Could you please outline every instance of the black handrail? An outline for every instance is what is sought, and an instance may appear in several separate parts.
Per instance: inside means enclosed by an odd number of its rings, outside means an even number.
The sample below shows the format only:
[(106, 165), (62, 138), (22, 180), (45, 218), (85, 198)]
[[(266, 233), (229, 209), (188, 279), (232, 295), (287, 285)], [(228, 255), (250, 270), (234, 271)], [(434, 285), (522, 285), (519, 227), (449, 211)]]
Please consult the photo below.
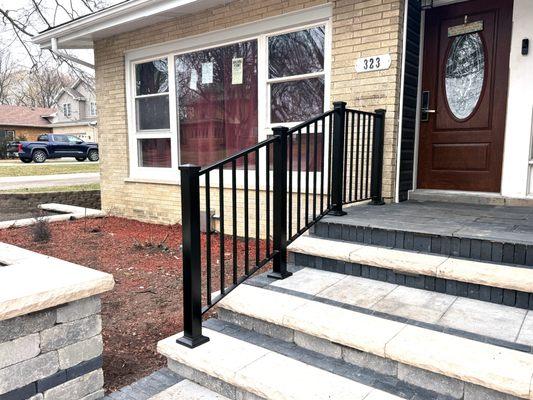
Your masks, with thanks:
[[(368, 200), (375, 205), (383, 204), (382, 185), (385, 111), (377, 109), (375, 113), (346, 109), (346, 103), (336, 102), (333, 109), (292, 128), (274, 127), (272, 137), (209, 166), (180, 165), (183, 233), (183, 268), (184, 334), (177, 342), (193, 349), (210, 339), (202, 335), (202, 315), (240, 284), (272, 261), (272, 271), (269, 276), (276, 279), (284, 279), (292, 274), (287, 269), (287, 246), (327, 214), (344, 215), (343, 205)], [(212, 229), (213, 218), (211, 211), (213, 205), (218, 212), (218, 233)], [(200, 229), (202, 207), (205, 213), (205, 243), (203, 243)], [(218, 262), (214, 263), (213, 247), (218, 243)], [(230, 253), (226, 253), (226, 241), (229, 241)], [(238, 183), (237, 175), (243, 175), (242, 183)], [(226, 234), (226, 227), (231, 227), (231, 234)]]

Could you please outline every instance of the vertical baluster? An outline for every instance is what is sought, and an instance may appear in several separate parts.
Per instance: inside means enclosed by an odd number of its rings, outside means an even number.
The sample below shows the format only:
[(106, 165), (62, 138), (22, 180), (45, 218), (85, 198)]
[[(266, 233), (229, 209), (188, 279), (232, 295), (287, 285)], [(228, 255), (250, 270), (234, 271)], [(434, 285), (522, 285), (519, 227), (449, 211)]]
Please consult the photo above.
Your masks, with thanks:
[(332, 170), (333, 148), (333, 114), (329, 114), (328, 138), (328, 153), (327, 157), (328, 167), (327, 186), (328, 190), (327, 205), (328, 208), (331, 208), (332, 202)]
[(344, 161), (343, 190), (343, 200), (345, 204), (347, 201), (348, 179), (348, 175), (350, 172), (348, 164), (348, 154), (349, 142), (348, 130), (350, 114), (347, 110), (345, 113), (344, 125), (343, 129), (344, 141)]
[(244, 244), (245, 258), (244, 262), (245, 270), (245, 275), (248, 276), (249, 272), (249, 220), (249, 209), (248, 211), (249, 203), (249, 197), (248, 188), (249, 184), (248, 179), (248, 152), (244, 157), (244, 231), (245, 235), (244, 238)]
[(231, 165), (232, 169), (232, 241), (233, 248), (232, 246), (233, 276), (233, 284), (236, 285), (238, 281), (238, 263), (237, 240), (237, 189), (236, 166), (236, 160), (233, 160)]
[(306, 127), (306, 172), (305, 177), (306, 181), (305, 186), (306, 190), (305, 197), (305, 220), (304, 227), (307, 227), (309, 220), (309, 191), (310, 179), (309, 175), (310, 171), (310, 131), (309, 127)]
[(288, 234), (289, 238), (292, 237), (292, 220), (293, 214), (292, 210), (293, 206), (292, 204), (293, 198), (292, 194), (293, 190), (293, 136), (292, 132), (287, 136), (288, 144), (288, 155), (289, 159), (288, 164), (289, 164), (288, 169)]
[(258, 149), (255, 152), (255, 229), (256, 233), (255, 244), (255, 265), (258, 266), (260, 259), (260, 173), (259, 169), (260, 165), (259, 158), (260, 160), (260, 154)]
[(317, 153), (318, 147), (318, 123), (316, 120), (314, 124), (313, 143), (313, 221), (317, 215), (317, 176), (318, 170), (317, 165), (318, 151)]
[(364, 168), (365, 164), (365, 151), (366, 129), (366, 114), (362, 114), (362, 121), (361, 128), (362, 126), (361, 135), (361, 168), (361, 172), (360, 189), (361, 199), (365, 199), (366, 197), (366, 192), (363, 196), (364, 190), (364, 180), (365, 172)]
[(298, 167), (297, 176), (297, 211), (296, 209), (297, 215), (297, 232), (299, 233), (301, 229), (301, 191), (302, 193), (301, 186), (301, 180), (302, 158), (302, 136), (301, 129), (298, 129), (298, 135), (297, 142), (298, 146), (297, 169)]
[(359, 189), (359, 177), (360, 155), (360, 138), (361, 120), (360, 122), (361, 117), (360, 113), (357, 113), (357, 129), (355, 157), (355, 196), (356, 200), (361, 200), (361, 195)]
[(368, 116), (366, 130), (368, 134), (366, 146), (367, 146), (366, 155), (366, 167), (365, 188), (365, 196), (367, 199), (370, 197), (369, 192), (369, 183), (370, 165), (370, 161), (371, 153), (370, 155), (371, 145), (371, 118), (372, 117)]
[(354, 162), (354, 144), (355, 140), (354, 135), (355, 113), (351, 112), (351, 126), (350, 133), (351, 131), (350, 138), (351, 136), (350, 149), (350, 162), (349, 169), (350, 173), (349, 182), (349, 197), (350, 201), (354, 201), (353, 190), (354, 167), (353, 160)]
[(225, 257), (224, 226), (225, 222), (224, 215), (224, 170), (222, 164), (219, 168), (219, 197), (220, 217), (219, 221), (220, 225), (219, 233), (220, 267), (220, 291), (222, 295), (225, 294)]
[(325, 163), (325, 141), (326, 121), (326, 117), (321, 118), (321, 155), (322, 153), (321, 160), (321, 169), (320, 173), (321, 177), (320, 203), (320, 214), (324, 213), (324, 185), (325, 179), (324, 175), (325, 167), (324, 169)]
[(206, 292), (208, 305), (212, 305), (212, 296), (211, 267), (212, 269), (211, 260), (211, 229), (210, 194), (210, 172), (205, 173), (205, 199), (206, 221), (206, 278), (207, 288)]
[(266, 257), (269, 258), (271, 253), (270, 250), (270, 208), (270, 144), (267, 144), (265, 148), (266, 154), (266, 186), (265, 184), (266, 192), (266, 203), (265, 207), (266, 217)]
[(343, 152), (345, 147), (344, 142), (346, 102), (334, 102), (334, 111), (335, 113), (332, 150), (332, 215), (341, 216), (347, 214), (342, 210), (343, 202), (343, 195), (344, 191), (343, 187), (344, 173)]

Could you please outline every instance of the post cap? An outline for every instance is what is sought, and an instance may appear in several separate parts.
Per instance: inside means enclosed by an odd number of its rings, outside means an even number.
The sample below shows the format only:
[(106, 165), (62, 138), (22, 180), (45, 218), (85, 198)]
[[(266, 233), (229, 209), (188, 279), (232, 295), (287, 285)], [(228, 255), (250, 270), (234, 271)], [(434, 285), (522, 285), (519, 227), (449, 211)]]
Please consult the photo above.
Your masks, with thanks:
[(377, 114), (383, 114), (383, 116), (386, 112), (386, 109), (383, 109), (379, 108), (381, 109), (376, 109), (375, 112)]
[(272, 127), (273, 135), (277, 136), (285, 134), (286, 135), (289, 130), (289, 128), (285, 126), (280, 126), (276, 127)]
[(190, 163), (188, 164), (183, 164), (178, 166), (179, 170), (194, 170), (199, 171), (201, 168), (202, 167), (194, 164), (190, 164)]
[(337, 101), (333, 102), (334, 109), (335, 108), (345, 108), (347, 104), (346, 102), (342, 101)]

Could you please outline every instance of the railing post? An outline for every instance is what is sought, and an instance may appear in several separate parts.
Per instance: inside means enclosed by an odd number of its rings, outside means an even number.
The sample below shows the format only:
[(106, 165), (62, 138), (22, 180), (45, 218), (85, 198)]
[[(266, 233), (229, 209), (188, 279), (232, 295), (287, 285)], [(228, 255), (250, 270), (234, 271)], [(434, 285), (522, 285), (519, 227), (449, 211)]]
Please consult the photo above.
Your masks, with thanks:
[(293, 274), (287, 270), (287, 150), (288, 152), (287, 144), (288, 128), (284, 127), (277, 127), (273, 129), (273, 135), (279, 139), (274, 142), (273, 157), (273, 249), (275, 253), (273, 260), (273, 271), (268, 276), (275, 279), (285, 279)]
[(347, 215), (342, 209), (343, 201), (344, 163), (343, 156), (344, 146), (346, 103), (344, 102), (334, 102), (334, 122), (332, 144), (331, 143), (332, 148), (331, 183), (331, 195), (332, 207), (331, 214), (338, 216)]
[(372, 149), (372, 160), (371, 183), (371, 205), (381, 205), (385, 204), (382, 194), (383, 159), (384, 147), (384, 138), (385, 116), (386, 110), (383, 109), (375, 110), (374, 135)]
[(190, 348), (194, 348), (208, 341), (210, 339), (202, 335), (202, 310), (201, 287), (202, 283), (201, 270), (201, 247), (200, 224), (200, 209), (199, 166), (187, 164), (179, 167), (181, 172), (182, 241), (183, 249), (183, 304), (184, 336), (178, 339), (178, 343)]

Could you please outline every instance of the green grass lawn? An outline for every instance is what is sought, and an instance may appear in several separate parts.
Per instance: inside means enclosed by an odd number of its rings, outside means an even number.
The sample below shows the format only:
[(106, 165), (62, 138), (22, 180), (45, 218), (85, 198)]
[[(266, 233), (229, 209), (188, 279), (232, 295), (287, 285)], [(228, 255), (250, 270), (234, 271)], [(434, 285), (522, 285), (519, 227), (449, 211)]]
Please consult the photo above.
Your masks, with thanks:
[(12, 190), (0, 191), (1, 194), (10, 194), (33, 193), (51, 193), (62, 192), (85, 191), (100, 190), (100, 184), (96, 183), (94, 184), (80, 185), (62, 186), (44, 187), (28, 188), (24, 188), (17, 190)]
[(20, 164), (19, 166), (7, 165), (2, 165), (0, 162), (0, 177), (23, 176), (48, 175), (59, 174), (86, 173), (95, 172), (99, 172), (99, 164), (97, 163), (84, 162), (77, 164), (45, 163), (41, 164)]

